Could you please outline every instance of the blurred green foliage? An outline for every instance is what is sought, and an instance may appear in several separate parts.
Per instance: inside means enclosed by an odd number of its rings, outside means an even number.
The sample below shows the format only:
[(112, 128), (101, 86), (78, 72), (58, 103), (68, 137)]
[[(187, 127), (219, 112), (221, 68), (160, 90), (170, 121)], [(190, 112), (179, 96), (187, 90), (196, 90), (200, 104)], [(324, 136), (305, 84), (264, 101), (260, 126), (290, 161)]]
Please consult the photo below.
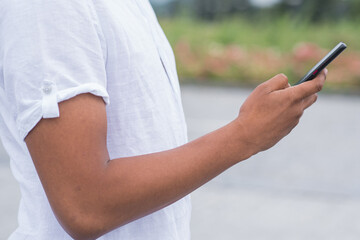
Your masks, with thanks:
[(257, 19), (240, 17), (236, 16), (215, 21), (204, 21), (193, 18), (183, 18), (183, 17), (160, 19), (161, 24), (170, 42), (174, 49), (178, 64), (178, 70), (180, 78), (201, 81), (213, 81), (226, 82), (234, 84), (257, 84), (280, 72), (287, 74), (291, 82), (295, 82), (304, 74), (333, 47), (339, 42), (342, 41), (348, 44), (348, 49), (329, 66), (329, 82), (326, 87), (333, 89), (360, 89), (360, 34), (358, 21), (343, 20), (335, 22), (315, 22), (308, 20), (300, 20), (289, 15), (283, 15), (278, 17), (266, 17)]
[(351, 51), (360, 51), (360, 35), (359, 26), (360, 22), (342, 21), (334, 23), (311, 24), (306, 21), (301, 22), (293, 19), (287, 15), (279, 18), (269, 19), (260, 19), (257, 21), (253, 21), (237, 17), (230, 18), (212, 22), (203, 21), (189, 18), (174, 18), (160, 19), (160, 22), (170, 42), (174, 45), (179, 39), (186, 39), (195, 47), (199, 50), (214, 43), (222, 45), (235, 44), (239, 44), (247, 48), (259, 48), (272, 47), (279, 51), (284, 52), (291, 50), (297, 42), (313, 42), (325, 48), (330, 48), (340, 41), (343, 41), (351, 44)]
[[(271, 4), (267, 7), (261, 7), (257, 5), (251, 0), (166, 0), (150, 0), (154, 2), (156, 10), (161, 10), (157, 13), (173, 16), (183, 14), (185, 10), (191, 15), (197, 18), (205, 20), (215, 20), (241, 14), (242, 16), (250, 19), (256, 17), (267, 15), (273, 16), (276, 15), (291, 15), (292, 17), (304, 19), (311, 22), (332, 21), (337, 21), (341, 19), (346, 19), (350, 20), (359, 19), (360, 5), (360, 0), (281, 0), (275, 1), (275, 4)], [(160, 1), (163, 4), (155, 4)]]

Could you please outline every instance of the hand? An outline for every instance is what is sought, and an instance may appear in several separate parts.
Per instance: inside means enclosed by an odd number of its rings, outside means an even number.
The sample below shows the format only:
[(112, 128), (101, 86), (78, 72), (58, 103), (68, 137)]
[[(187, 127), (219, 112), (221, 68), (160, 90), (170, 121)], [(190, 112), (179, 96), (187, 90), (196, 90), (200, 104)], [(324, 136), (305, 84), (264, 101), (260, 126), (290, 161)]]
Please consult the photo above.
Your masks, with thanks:
[(322, 88), (326, 78), (327, 70), (325, 69), (313, 80), (291, 87), (285, 74), (279, 74), (267, 81), (259, 85), (250, 95), (241, 107), (239, 115), (237, 119), (241, 126), (245, 135), (247, 145), (251, 148), (253, 153), (266, 150), (274, 145), (285, 136), (290, 133), (293, 128), (297, 125), (305, 109), (312, 105), (317, 99), (317, 94)]

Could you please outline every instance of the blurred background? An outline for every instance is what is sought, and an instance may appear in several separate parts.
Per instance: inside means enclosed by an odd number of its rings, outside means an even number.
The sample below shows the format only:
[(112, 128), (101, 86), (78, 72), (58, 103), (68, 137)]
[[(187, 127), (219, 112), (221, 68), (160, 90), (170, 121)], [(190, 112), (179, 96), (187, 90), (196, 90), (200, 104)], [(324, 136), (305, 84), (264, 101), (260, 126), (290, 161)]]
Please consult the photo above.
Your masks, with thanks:
[[(341, 40), (349, 46), (329, 67), (328, 80), (315, 105), (308, 109), (292, 133), (270, 150), (258, 154), (227, 171), (193, 193), (192, 239), (197, 240), (249, 240), (344, 239), (348, 240), (360, 238), (360, 37), (360, 0), (164, 0), (151, 0), (160, 22), (175, 52), (190, 140), (201, 136), (226, 124), (237, 116), (240, 106), (255, 86), (280, 72), (286, 73), (292, 83), (300, 79), (309, 69)], [(0, 239), (6, 239), (17, 226), (17, 212), (20, 196), (17, 184), (11, 175), (8, 156), (0, 144)]]
[(280, 72), (286, 73), (291, 82), (295, 82), (340, 41), (345, 42), (350, 47), (342, 56), (329, 66), (330, 74), (326, 86), (327, 90), (360, 90), (360, 84), (360, 30), (360, 0), (355, 0), (199, 0), (151, 0), (158, 15), (161, 24), (174, 49), (177, 59), (179, 76), (183, 82), (189, 81), (238, 85), (252, 85), (257, 84)]
[(316, 104), (306, 111), (298, 126), (283, 140), (273, 148), (235, 166), (192, 194), (193, 204), (192, 235), (195, 240), (223, 240), (315, 239), (360, 239), (360, 45), (360, 0), (152, 0), (158, 18), (174, 50), (183, 94), (184, 107), (188, 125), (190, 140), (224, 125), (236, 117), (240, 106), (255, 86), (280, 72), (288, 76), (291, 83), (295, 83), (317, 62), (341, 40), (349, 46), (328, 68), (329, 72), (326, 84)]

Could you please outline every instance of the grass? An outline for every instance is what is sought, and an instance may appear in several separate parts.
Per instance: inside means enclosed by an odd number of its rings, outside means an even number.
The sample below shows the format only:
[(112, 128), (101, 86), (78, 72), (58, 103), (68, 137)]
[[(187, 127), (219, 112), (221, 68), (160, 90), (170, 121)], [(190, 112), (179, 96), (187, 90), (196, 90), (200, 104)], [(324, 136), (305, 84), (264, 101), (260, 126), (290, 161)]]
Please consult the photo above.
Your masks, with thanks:
[(239, 17), (225, 19), (218, 21), (208, 22), (187, 18), (160, 19), (160, 23), (174, 49), (177, 60), (179, 76), (182, 80), (191, 79), (198, 81), (215, 81), (223, 83), (242, 84), (257, 84), (269, 78), (279, 72), (285, 72), (293, 83), (300, 78), (306, 72), (332, 48), (340, 41), (347, 43), (348, 48), (342, 56), (329, 66), (329, 89), (360, 89), (360, 32), (358, 28), (359, 22), (345, 21), (334, 23), (311, 24), (305, 21), (301, 21), (286, 16), (273, 19), (269, 18), (247, 20)]

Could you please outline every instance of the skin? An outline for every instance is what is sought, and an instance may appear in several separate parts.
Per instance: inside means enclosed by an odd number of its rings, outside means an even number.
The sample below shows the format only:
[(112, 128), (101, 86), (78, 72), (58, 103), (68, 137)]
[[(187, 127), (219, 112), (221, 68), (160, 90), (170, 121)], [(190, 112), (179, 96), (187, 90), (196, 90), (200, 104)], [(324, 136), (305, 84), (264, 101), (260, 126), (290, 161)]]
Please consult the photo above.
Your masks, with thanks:
[(227, 169), (257, 153), (273, 146), (296, 126), (305, 109), (314, 103), (317, 98), (316, 93), (321, 90), (325, 80), (327, 69), (314, 80), (292, 87), (288, 83), (286, 75), (280, 74), (258, 86), (250, 95), (241, 107), (238, 117), (224, 127), (177, 148), (162, 152), (132, 157), (121, 158), (110, 161), (106, 143), (107, 126), (105, 104), (101, 98), (90, 94), (82, 94), (59, 104), (60, 118), (42, 119), (28, 135), (25, 140), (43, 186), (56, 217), (65, 230), (75, 239), (94, 239), (116, 228), (160, 209), (180, 199)]

